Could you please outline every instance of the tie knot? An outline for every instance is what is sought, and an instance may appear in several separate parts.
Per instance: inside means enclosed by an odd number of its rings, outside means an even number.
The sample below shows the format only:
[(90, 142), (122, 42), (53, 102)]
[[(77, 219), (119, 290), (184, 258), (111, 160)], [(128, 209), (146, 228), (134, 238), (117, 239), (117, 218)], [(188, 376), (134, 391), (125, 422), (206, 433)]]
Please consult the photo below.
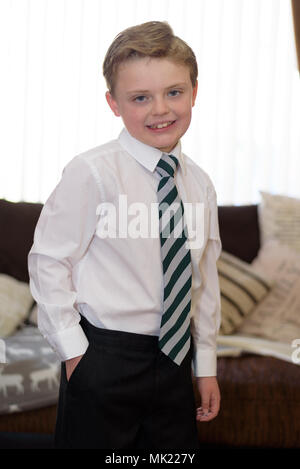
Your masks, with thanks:
[(166, 154), (162, 154), (162, 156), (158, 163), (156, 167), (156, 171), (160, 174), (161, 177), (174, 177), (175, 172), (178, 165), (178, 160), (175, 156)]

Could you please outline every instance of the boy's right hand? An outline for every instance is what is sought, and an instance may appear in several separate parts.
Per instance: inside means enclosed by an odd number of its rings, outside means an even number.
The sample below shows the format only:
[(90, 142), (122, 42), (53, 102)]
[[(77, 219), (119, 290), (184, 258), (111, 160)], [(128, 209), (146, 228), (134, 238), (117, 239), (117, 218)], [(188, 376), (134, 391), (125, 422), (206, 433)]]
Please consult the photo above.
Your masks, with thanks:
[(73, 372), (83, 356), (84, 355), (79, 355), (81, 356), (75, 357), (66, 361), (65, 360), (67, 381), (69, 381), (70, 378)]

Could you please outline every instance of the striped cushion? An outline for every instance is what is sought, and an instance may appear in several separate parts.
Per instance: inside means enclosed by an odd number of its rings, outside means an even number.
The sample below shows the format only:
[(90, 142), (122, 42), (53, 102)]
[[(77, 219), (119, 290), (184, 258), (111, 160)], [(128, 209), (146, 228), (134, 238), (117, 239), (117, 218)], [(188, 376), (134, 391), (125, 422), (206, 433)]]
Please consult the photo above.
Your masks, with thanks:
[(271, 290), (271, 282), (267, 279), (263, 277), (261, 273), (257, 273), (251, 265), (224, 251), (223, 250), (217, 263), (221, 295), (221, 304), (222, 318), (220, 330), (220, 334), (231, 334), (240, 326), (243, 320), (266, 295)]

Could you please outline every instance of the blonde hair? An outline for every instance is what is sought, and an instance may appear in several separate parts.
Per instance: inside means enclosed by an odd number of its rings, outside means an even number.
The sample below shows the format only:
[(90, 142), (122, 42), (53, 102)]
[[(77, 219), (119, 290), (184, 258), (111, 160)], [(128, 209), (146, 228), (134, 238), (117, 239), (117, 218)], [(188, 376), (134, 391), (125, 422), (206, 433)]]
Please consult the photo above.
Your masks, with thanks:
[(113, 96), (114, 93), (117, 73), (119, 65), (127, 60), (145, 57), (168, 58), (179, 64), (186, 65), (189, 69), (193, 88), (196, 84), (198, 73), (197, 61), (194, 53), (188, 44), (178, 37), (173, 34), (173, 30), (167, 22), (151, 21), (139, 25), (128, 28), (118, 34), (110, 46), (106, 54), (103, 64), (103, 74), (105, 78), (108, 89)]

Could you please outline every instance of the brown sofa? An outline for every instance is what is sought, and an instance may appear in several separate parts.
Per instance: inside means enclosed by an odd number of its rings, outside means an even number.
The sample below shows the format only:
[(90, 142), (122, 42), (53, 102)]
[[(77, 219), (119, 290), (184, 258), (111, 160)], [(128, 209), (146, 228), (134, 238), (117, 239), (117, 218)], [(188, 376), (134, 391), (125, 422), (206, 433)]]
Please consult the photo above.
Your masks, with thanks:
[[(300, 447), (300, 367), (274, 358), (248, 354), (240, 357), (223, 357), (218, 359), (218, 378), (222, 397), (220, 414), (213, 422), (199, 424), (199, 440), (205, 447), (246, 447), (273, 447), (282, 447), (287, 448)], [(0, 199), (0, 272), (10, 275), (19, 280), (28, 282), (27, 255), (32, 244), (34, 229), (43, 205), (32, 203), (14, 203)], [(257, 206), (219, 206), (219, 221), (223, 249), (248, 262), (252, 261), (256, 255), (260, 246)], [(0, 415), (0, 448), (1, 446), (1, 435), (5, 436), (3, 441), (8, 441), (8, 447), (16, 445), (21, 448), (20, 438), (26, 438), (26, 434), (40, 436), (49, 435), (49, 440), (45, 445), (50, 445), (55, 423), (56, 405), (49, 407), (7, 415)], [(17, 443), (12, 443), (8, 435), (21, 435)], [(38, 440), (33, 438), (30, 442), (31, 447), (39, 447)], [(199, 396), (195, 386), (196, 401), (199, 402)]]

